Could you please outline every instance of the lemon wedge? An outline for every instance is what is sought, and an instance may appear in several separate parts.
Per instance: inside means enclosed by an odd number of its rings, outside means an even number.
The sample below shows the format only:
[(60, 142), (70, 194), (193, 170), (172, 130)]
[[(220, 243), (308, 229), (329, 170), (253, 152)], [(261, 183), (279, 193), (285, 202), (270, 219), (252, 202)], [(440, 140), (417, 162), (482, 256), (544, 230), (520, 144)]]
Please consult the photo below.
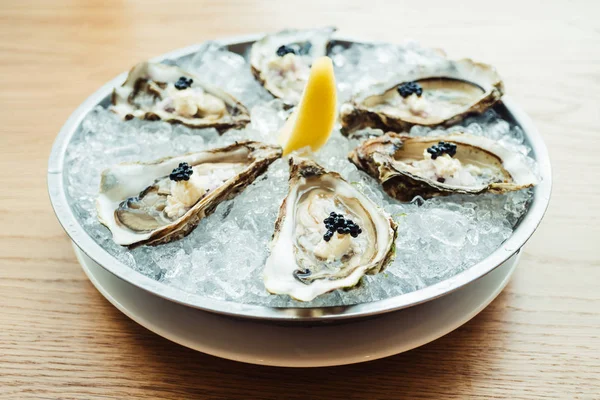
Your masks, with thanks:
[(284, 155), (307, 146), (315, 151), (322, 147), (327, 141), (335, 124), (337, 97), (334, 72), (332, 60), (328, 57), (321, 57), (314, 60), (307, 83), (298, 106), (285, 123), (278, 138), (278, 142), (282, 146)]

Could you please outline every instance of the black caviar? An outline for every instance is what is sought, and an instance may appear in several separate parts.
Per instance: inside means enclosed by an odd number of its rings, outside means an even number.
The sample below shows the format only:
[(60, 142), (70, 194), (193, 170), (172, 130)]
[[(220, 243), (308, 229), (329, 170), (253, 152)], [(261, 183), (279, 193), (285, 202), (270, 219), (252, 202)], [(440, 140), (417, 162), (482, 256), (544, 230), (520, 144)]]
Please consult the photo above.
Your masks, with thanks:
[(183, 180), (188, 181), (193, 173), (193, 169), (192, 168), (188, 163), (184, 162), (180, 163), (178, 167), (174, 169), (173, 170), (169, 176), (170, 180), (175, 181), (179, 181)]
[(413, 94), (415, 94), (420, 97), (422, 95), (423, 91), (421, 85), (415, 82), (405, 82), (398, 87), (398, 93), (404, 98), (405, 98)]
[(177, 90), (183, 90), (188, 88), (192, 85), (193, 81), (193, 79), (184, 77), (185, 76), (181, 76), (178, 80), (174, 85)]
[(439, 143), (428, 148), (427, 151), (431, 156), (431, 158), (435, 160), (439, 156), (443, 155), (445, 153), (452, 157), (456, 154), (457, 148), (456, 144), (440, 141)]
[(323, 237), (324, 240), (328, 242), (336, 231), (339, 234), (349, 234), (355, 238), (362, 232), (361, 228), (355, 223), (352, 220), (344, 218), (343, 214), (338, 214), (332, 211), (329, 216), (323, 221), (327, 230)]
[(297, 54), (295, 49), (294, 49), (290, 46), (283, 45), (279, 47), (276, 52), (277, 56), (282, 57), (289, 53), (293, 54)]

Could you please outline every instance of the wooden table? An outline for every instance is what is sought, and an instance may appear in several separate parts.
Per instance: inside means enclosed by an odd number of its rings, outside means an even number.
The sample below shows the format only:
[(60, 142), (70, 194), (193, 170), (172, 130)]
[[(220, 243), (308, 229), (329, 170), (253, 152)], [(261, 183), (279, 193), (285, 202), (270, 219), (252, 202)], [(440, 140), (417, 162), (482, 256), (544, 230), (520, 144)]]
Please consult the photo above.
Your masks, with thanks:
[[(600, 88), (600, 3), (592, 0), (545, 2), (506, 1), (493, 3), (478, 1), (342, 1), (306, 0), (292, 4), (281, 0), (235, 1), (230, 0), (181, 2), (96, 0), (84, 1), (4, 0), (0, 2), (0, 182), (3, 188), (0, 198), (0, 399), (110, 398), (127, 399), (337, 398), (406, 399), (443, 398), (600, 399), (600, 187), (600, 114), (598, 108)], [(115, 309), (93, 287), (76, 262), (70, 242), (52, 213), (46, 192), (46, 162), (56, 133), (75, 107), (102, 84), (140, 60), (211, 38), (294, 27), (322, 26), (335, 23), (342, 32), (366, 39), (396, 41), (414, 37), (426, 45), (442, 47), (453, 57), (468, 56), (494, 64), (505, 78), (507, 90), (535, 120), (549, 147), (554, 169), (554, 191), (547, 217), (529, 243), (512, 282), (489, 308), (460, 329), (430, 344), (401, 355), (364, 364), (332, 368), (296, 370), (253, 366), (214, 358), (176, 345), (142, 328)]]

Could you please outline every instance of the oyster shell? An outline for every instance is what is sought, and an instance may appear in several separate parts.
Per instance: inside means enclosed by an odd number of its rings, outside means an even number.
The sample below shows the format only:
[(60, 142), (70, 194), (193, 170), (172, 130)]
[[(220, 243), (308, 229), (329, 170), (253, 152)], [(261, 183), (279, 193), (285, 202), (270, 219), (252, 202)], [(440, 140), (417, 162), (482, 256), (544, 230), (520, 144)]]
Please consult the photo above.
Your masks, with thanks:
[[(379, 181), (389, 195), (401, 201), (409, 201), (418, 195), (427, 198), (448, 195), (455, 193), (477, 194), (485, 192), (500, 193), (528, 188), (537, 184), (538, 179), (524, 155), (507, 149), (495, 141), (488, 138), (458, 133), (445, 136), (431, 137), (414, 137), (389, 132), (382, 136), (367, 140), (349, 154), (349, 159), (358, 167)], [(441, 146), (455, 151), (437, 151)]]
[(112, 96), (112, 105), (111, 110), (127, 120), (135, 117), (144, 119), (153, 120), (161, 119), (170, 122), (178, 122), (193, 128), (205, 128), (212, 127), (221, 132), (231, 128), (239, 128), (245, 126), (250, 120), (249, 112), (243, 104), (227, 93), (206, 83), (176, 66), (155, 63), (143, 62), (133, 67), (123, 85), (114, 89)]
[[(299, 301), (309, 301), (320, 295), (333, 290), (356, 286), (364, 274), (374, 274), (383, 270), (393, 257), (395, 248), (396, 224), (365, 196), (334, 172), (328, 172), (314, 162), (300, 158), (290, 158), (289, 192), (280, 208), (271, 245), (271, 252), (266, 262), (263, 278), (266, 289), (273, 294), (286, 294)], [(354, 224), (352, 233), (331, 232), (329, 239), (324, 238), (329, 229), (324, 223), (333, 219), (332, 212), (340, 214), (348, 220), (348, 230)]]
[[(327, 54), (328, 45), (335, 28), (329, 27), (315, 30), (286, 30), (273, 34), (269, 34), (253, 44), (249, 55), (252, 72), (255, 76), (272, 95), (283, 100), (289, 107), (298, 104), (309, 75), (311, 63), (316, 58)], [(290, 50), (294, 53), (284, 53)]]
[[(456, 61), (449, 61), (427, 66), (422, 66), (392, 82), (376, 86), (356, 96), (348, 103), (342, 105), (340, 115), (343, 133), (347, 135), (353, 131), (369, 127), (389, 131), (402, 132), (414, 125), (429, 126), (449, 125), (458, 122), (468, 115), (483, 112), (497, 102), (504, 93), (503, 84), (495, 69), (490, 65), (474, 62), (468, 58)], [(422, 90), (421, 94), (415, 93), (402, 97), (399, 88), (412, 82), (419, 84)]]
[[(272, 162), (281, 156), (281, 149), (277, 146), (248, 141), (233, 144), (227, 147), (162, 159), (146, 163), (123, 163), (107, 169), (102, 173), (100, 191), (96, 204), (99, 221), (112, 232), (113, 240), (118, 244), (133, 247), (144, 244), (156, 245), (179, 239), (191, 232), (201, 219), (213, 212), (217, 205), (223, 201), (236, 195), (265, 171)], [(179, 177), (172, 176), (180, 173)]]

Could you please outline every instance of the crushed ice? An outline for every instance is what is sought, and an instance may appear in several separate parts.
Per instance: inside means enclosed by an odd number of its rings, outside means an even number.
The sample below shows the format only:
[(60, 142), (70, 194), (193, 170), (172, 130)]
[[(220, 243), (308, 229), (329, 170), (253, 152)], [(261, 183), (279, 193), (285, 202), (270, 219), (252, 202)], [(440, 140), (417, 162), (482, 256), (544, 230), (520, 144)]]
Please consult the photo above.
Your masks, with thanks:
[[(500, 195), (458, 195), (424, 201), (419, 198), (403, 205), (388, 197), (374, 181), (348, 161), (346, 156), (359, 142), (342, 137), (337, 127), (327, 145), (316, 154), (317, 161), (327, 168), (338, 172), (392, 216), (398, 224), (397, 255), (393, 263), (381, 274), (364, 277), (365, 283), (353, 290), (332, 292), (307, 303), (296, 302), (285, 296), (268, 295), (262, 283), (262, 271), (279, 206), (287, 191), (288, 166), (284, 159), (274, 162), (266, 173), (235, 198), (220, 204), (212, 215), (204, 219), (192, 233), (182, 240), (156, 247), (144, 246), (131, 251), (113, 243), (109, 231), (97, 222), (94, 205), (102, 170), (119, 162), (148, 160), (227, 145), (237, 140), (249, 139), (272, 143), (287, 114), (279, 101), (273, 99), (254, 79), (244, 58), (208, 42), (196, 55), (177, 61), (182, 66), (236, 96), (251, 109), (252, 122), (245, 130), (229, 131), (220, 137), (214, 129), (196, 130), (168, 123), (134, 120), (123, 122), (110, 112), (100, 107), (89, 113), (69, 145), (65, 165), (68, 193), (72, 207), (86, 231), (110, 253), (125, 264), (147, 276), (184, 291), (223, 300), (272, 306), (308, 306), (347, 305), (377, 300), (417, 290), (457, 274), (486, 257), (511, 235), (514, 225), (525, 212), (532, 194), (529, 190)], [(336, 45), (332, 50), (340, 101), (346, 100), (355, 92), (415, 64), (443, 61), (438, 52), (410, 43), (404, 46), (380, 45), (355, 45), (347, 49)], [(488, 136), (524, 154), (529, 153), (521, 129), (500, 118), (493, 110), (445, 131), (463, 130), (471, 134)], [(446, 132), (416, 126), (409, 132), (413, 135), (438, 135)]]

